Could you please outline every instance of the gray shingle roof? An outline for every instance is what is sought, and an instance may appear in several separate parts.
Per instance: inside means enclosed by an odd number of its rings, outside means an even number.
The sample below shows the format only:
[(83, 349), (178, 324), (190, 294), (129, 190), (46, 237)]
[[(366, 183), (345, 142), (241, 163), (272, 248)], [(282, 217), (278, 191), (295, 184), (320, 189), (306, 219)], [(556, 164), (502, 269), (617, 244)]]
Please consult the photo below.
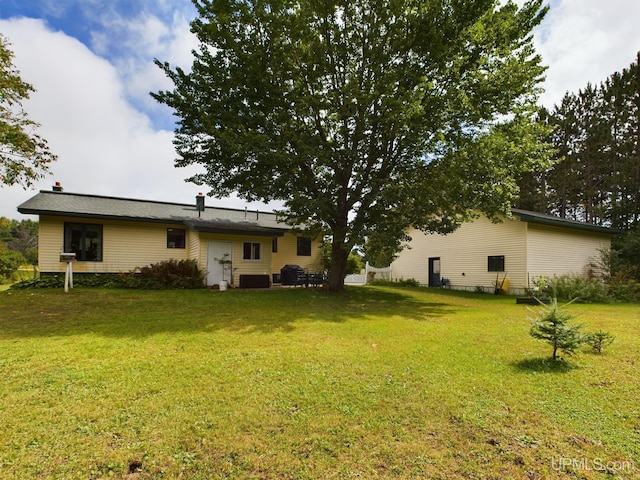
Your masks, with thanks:
[(278, 221), (277, 216), (271, 212), (256, 211), (211, 207), (205, 207), (204, 211), (198, 212), (194, 201), (193, 205), (144, 200), (51, 191), (43, 190), (19, 206), (18, 211), (23, 214), (54, 215), (84, 218), (138, 221), (183, 224), (194, 230), (206, 231), (263, 234), (277, 235), (292, 228)]
[[(261, 235), (278, 235), (292, 227), (278, 221), (277, 216), (273, 212), (253, 211), (214, 207), (207, 207), (199, 214), (194, 204), (183, 204), (62, 192), (43, 190), (19, 206), (18, 211), (23, 214), (52, 215), (86, 218), (138, 221), (183, 224), (194, 230), (215, 232), (242, 233)], [(608, 228), (519, 209), (512, 209), (513, 214), (518, 216), (523, 221), (579, 229), (608, 234), (615, 234), (620, 232)]]
[(520, 217), (521, 221), (567, 228), (571, 228), (612, 235), (614, 235), (622, 232), (614, 229), (578, 221), (565, 219), (551, 215), (513, 208), (511, 213)]

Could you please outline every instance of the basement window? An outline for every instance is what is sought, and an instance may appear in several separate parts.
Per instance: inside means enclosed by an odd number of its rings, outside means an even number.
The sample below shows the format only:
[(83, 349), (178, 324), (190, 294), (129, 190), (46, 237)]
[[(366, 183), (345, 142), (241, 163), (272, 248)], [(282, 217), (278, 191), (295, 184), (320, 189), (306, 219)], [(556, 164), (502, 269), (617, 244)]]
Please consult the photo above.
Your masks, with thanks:
[(167, 228), (167, 248), (175, 248), (184, 249), (186, 246), (186, 230), (184, 229)]
[(505, 258), (504, 254), (499, 256), (488, 256), (488, 272), (505, 272)]
[(260, 260), (261, 244), (256, 242), (243, 242), (243, 260)]

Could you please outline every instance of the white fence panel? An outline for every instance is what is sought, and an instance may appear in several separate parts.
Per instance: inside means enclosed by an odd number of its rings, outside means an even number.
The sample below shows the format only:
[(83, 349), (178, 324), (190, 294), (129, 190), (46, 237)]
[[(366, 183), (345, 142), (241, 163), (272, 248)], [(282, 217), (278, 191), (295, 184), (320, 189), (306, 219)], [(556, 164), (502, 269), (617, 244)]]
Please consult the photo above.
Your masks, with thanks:
[(368, 283), (374, 280), (392, 280), (392, 266), (381, 268), (372, 267), (367, 261), (365, 269), (365, 274), (366, 282)]
[(366, 282), (366, 275), (364, 274), (350, 274), (345, 277), (345, 283), (348, 284), (365, 284)]

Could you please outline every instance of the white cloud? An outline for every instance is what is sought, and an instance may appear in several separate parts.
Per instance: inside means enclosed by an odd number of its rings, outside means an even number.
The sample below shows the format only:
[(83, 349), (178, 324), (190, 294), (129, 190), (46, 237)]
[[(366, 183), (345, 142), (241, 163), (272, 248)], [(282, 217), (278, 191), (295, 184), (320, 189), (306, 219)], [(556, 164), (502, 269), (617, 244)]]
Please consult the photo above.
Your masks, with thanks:
[[(52, 166), (53, 175), (37, 184), (36, 189), (50, 189), (54, 181), (60, 181), (67, 191), (191, 203), (201, 187), (185, 183), (184, 179), (196, 170), (174, 168), (173, 163), (176, 154), (172, 143), (173, 132), (153, 129), (147, 116), (133, 108), (126, 100), (125, 87), (115, 66), (94, 54), (80, 42), (60, 32), (51, 32), (41, 20), (18, 19), (0, 22), (0, 30), (10, 39), (15, 56), (14, 61), (23, 79), (33, 85), (36, 91), (24, 105), (31, 118), (41, 124), (39, 131), (49, 142), (51, 150), (60, 157)], [(21, 188), (2, 186), (0, 190), (0, 216), (20, 218), (15, 207), (36, 193)], [(238, 207), (245, 204), (237, 201), (216, 203), (235, 203)]]
[(536, 44), (545, 64), (549, 66), (545, 86), (546, 91), (542, 98), (542, 102), (549, 107), (560, 102), (565, 92), (576, 92), (586, 86), (588, 82), (598, 85), (610, 75), (627, 67), (636, 60), (636, 54), (640, 48), (640, 30), (637, 23), (640, 18), (640, 3), (636, 0), (553, 0), (548, 15), (536, 33)]
[(170, 25), (165, 25), (156, 17), (140, 18), (140, 22), (131, 24), (129, 30), (130, 35), (128, 40), (131, 44), (130, 49), (136, 49), (135, 44), (141, 44), (143, 52), (140, 52), (136, 58), (129, 58), (126, 65), (124, 61), (118, 61), (118, 67), (123, 71), (124, 81), (127, 86), (127, 94), (132, 98), (139, 99), (141, 105), (150, 113), (168, 112), (168, 107), (159, 104), (150, 96), (148, 92), (171, 89), (172, 85), (170, 81), (161, 70), (152, 62), (152, 58), (158, 58), (161, 62), (167, 61), (174, 66), (179, 66), (189, 72), (193, 58), (190, 52), (197, 47), (197, 40), (189, 29), (189, 20), (176, 13)]
[(163, 127), (167, 128), (168, 108), (159, 104), (150, 96), (148, 92), (172, 88), (171, 83), (164, 74), (153, 62), (154, 57), (188, 69), (192, 62), (191, 52), (197, 45), (197, 39), (190, 33), (189, 23), (195, 13), (191, 7), (187, 10), (181, 2), (173, 3), (153, 3), (151, 8), (141, 8), (135, 16), (125, 15), (116, 8), (107, 9), (91, 19), (98, 26), (91, 31), (90, 45), (93, 51), (102, 57), (112, 59), (124, 86), (127, 97), (138, 107), (151, 114), (155, 118), (164, 117)]

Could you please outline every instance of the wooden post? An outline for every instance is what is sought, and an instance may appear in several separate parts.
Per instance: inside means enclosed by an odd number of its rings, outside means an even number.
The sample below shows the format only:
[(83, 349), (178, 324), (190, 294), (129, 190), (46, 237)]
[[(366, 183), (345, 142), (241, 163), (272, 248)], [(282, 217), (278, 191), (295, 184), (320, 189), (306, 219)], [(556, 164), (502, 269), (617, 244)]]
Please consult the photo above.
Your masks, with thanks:
[(66, 268), (64, 285), (64, 289), (65, 293), (69, 293), (69, 288), (73, 289), (73, 271), (72, 264), (75, 259), (75, 253), (60, 253), (60, 262), (66, 262)]
[(69, 293), (69, 288), (73, 289), (73, 276), (72, 261), (67, 261), (67, 264), (65, 276), (65, 293)]

